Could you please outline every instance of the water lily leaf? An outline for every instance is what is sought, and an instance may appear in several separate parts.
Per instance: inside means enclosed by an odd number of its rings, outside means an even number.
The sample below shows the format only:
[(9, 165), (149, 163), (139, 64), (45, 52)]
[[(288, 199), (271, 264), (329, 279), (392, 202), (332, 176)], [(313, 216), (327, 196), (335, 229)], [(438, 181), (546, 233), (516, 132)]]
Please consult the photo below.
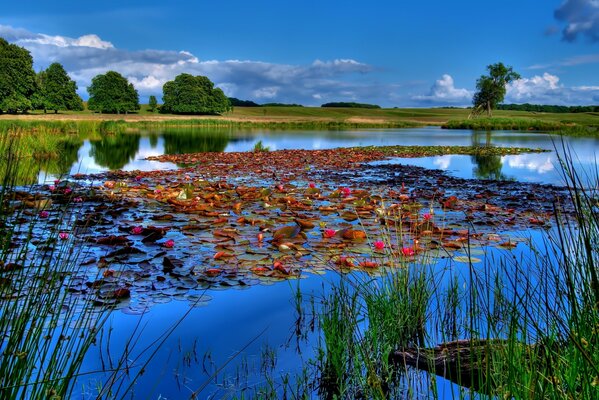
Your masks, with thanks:
[(287, 226), (283, 227), (276, 230), (273, 235), (273, 240), (278, 241), (285, 239), (289, 239), (294, 238), (299, 234), (300, 230), (300, 226), (296, 224), (297, 225)]
[(345, 239), (349, 240), (353, 240), (366, 239), (367, 236), (365, 232), (360, 230), (356, 230), (351, 228), (347, 228), (337, 232), (336, 235), (343, 237)]

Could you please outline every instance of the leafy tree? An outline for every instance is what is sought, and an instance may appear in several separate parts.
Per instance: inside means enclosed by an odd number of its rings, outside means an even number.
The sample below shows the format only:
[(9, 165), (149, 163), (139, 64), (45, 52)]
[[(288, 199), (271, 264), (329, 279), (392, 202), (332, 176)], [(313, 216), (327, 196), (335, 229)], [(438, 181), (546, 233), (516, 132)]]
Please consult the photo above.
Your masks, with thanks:
[(158, 105), (156, 97), (154, 95), (150, 95), (152, 96), (149, 96), (149, 111), (152, 112), (156, 111)]
[(167, 82), (163, 87), (163, 104), (160, 111), (164, 113), (185, 114), (220, 114), (230, 110), (231, 106), (229, 100), (225, 95), (222, 90), (218, 88), (214, 88), (214, 84), (205, 76), (194, 76), (184, 73), (179, 75), (172, 81)]
[(97, 111), (103, 113), (125, 113), (140, 110), (138, 93), (132, 84), (128, 82), (126, 78), (114, 71), (110, 71), (105, 74), (98, 75), (92, 79), (92, 84), (87, 89), (90, 96), (88, 103), (88, 108), (93, 111)]
[(505, 67), (502, 62), (486, 66), (490, 75), (481, 75), (476, 84), (477, 91), (474, 95), (473, 100), (473, 106), (472, 114), (476, 115), (486, 110), (488, 116), (492, 116), (492, 111), (505, 97), (507, 84), (515, 80), (520, 79), (520, 75), (512, 70), (512, 67)]
[(33, 60), (28, 50), (13, 44), (9, 44), (5, 39), (0, 38), (0, 113), (4, 111), (15, 113), (19, 111), (24, 112), (32, 108), (31, 99), (36, 89), (36, 75), (33, 69)]
[(53, 63), (44, 71), (38, 73), (39, 90), (37, 98), (37, 108), (42, 108), (45, 112), (48, 108), (56, 113), (60, 110), (72, 110), (79, 111), (83, 110), (83, 104), (82, 100), (76, 92), (77, 88), (76, 82), (71, 79), (63, 67), (60, 63)]

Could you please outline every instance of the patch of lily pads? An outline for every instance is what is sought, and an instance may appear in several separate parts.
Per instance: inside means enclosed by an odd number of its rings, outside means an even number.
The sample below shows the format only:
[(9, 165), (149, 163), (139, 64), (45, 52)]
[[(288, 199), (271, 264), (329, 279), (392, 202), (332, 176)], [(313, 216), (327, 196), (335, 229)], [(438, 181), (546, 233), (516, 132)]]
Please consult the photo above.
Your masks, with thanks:
[[(440, 171), (401, 165), (369, 165), (370, 161), (387, 157), (394, 148), (341, 149), (314, 151), (294, 150), (254, 153), (208, 153), (162, 156), (156, 159), (192, 166), (170, 171), (117, 171), (91, 176), (77, 175), (51, 185), (40, 186), (31, 191), (15, 192), (10, 200), (16, 234), (9, 245), (16, 250), (23, 246), (33, 246), (24, 257), (11, 263), (26, 268), (49, 250), (71, 242), (77, 250), (77, 269), (68, 271), (68, 291), (85, 299), (91, 295), (99, 306), (118, 307), (129, 313), (143, 313), (154, 304), (183, 300), (195, 306), (208, 304), (211, 290), (242, 289), (321, 274), (332, 269), (344, 272), (359, 271), (375, 275), (387, 268), (403, 268), (409, 263), (446, 258), (461, 264), (478, 263), (482, 257), (469, 250), (493, 246), (510, 249), (519, 245), (508, 233), (520, 230), (548, 227), (554, 204), (566, 196), (563, 188), (513, 182), (467, 180), (451, 177)], [(410, 154), (431, 155), (426, 151), (412, 150)], [(8, 268), (4, 263), (0, 268), (0, 274)], [(457, 151), (444, 147), (440, 151)]]

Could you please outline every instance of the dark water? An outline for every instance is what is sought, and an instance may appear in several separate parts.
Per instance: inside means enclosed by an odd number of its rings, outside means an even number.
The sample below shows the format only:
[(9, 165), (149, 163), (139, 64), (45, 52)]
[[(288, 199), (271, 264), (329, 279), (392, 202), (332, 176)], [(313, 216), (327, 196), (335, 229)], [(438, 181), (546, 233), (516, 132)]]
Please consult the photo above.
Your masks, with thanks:
[[(323, 276), (305, 276), (300, 279), (268, 285), (254, 286), (245, 290), (208, 290), (212, 300), (206, 306), (189, 310), (188, 303), (174, 299), (168, 303), (153, 306), (148, 313), (140, 316), (128, 315), (118, 311), (113, 313), (109, 322), (112, 332), (110, 343), (99, 342), (89, 354), (82, 371), (93, 371), (105, 368), (107, 349), (113, 354), (121, 354), (133, 329), (138, 323), (143, 329), (137, 333), (139, 341), (130, 356), (133, 372), (143, 367), (145, 372), (140, 381), (132, 387), (135, 398), (184, 399), (206, 384), (198, 398), (221, 398), (234, 393), (238, 398), (243, 387), (250, 398), (254, 387), (268, 385), (260, 371), (266, 354), (276, 351), (276, 366), (268, 373), (279, 385), (287, 374), (292, 380), (314, 355), (318, 334), (310, 329), (310, 298), (321, 299), (331, 285), (341, 279), (336, 273), (330, 272)], [(145, 161), (146, 156), (211, 151), (249, 151), (260, 141), (272, 150), (285, 149), (320, 149), (355, 146), (406, 145), (478, 145), (527, 147), (549, 149), (553, 152), (499, 157), (444, 156), (413, 159), (392, 159), (381, 163), (402, 163), (444, 170), (459, 177), (470, 178), (512, 179), (526, 182), (561, 183), (555, 146), (562, 147), (560, 139), (554, 135), (524, 132), (475, 132), (464, 130), (449, 131), (436, 128), (421, 128), (401, 130), (312, 131), (215, 131), (195, 130), (149, 131), (83, 141), (65, 148), (60, 171), (40, 172), (39, 180), (52, 180), (62, 173), (92, 173), (115, 169), (134, 170), (155, 170), (177, 168), (175, 164)], [(599, 147), (599, 140), (587, 138), (564, 138), (564, 142), (576, 156), (581, 169), (595, 166), (595, 154)], [(452, 278), (467, 281), (468, 268), (455, 268), (440, 261), (435, 267)], [(81, 378), (81, 398), (94, 398), (95, 386), (103, 376)], [(457, 395), (459, 389), (440, 378), (437, 382), (440, 398)], [(158, 345), (163, 334), (180, 322), (171, 335), (165, 339), (151, 363), (144, 367), (143, 362)], [(295, 297), (298, 291), (302, 296), (305, 318), (299, 319)], [(501, 257), (501, 251), (495, 248), (484, 255), (473, 254), (477, 257)], [(215, 379), (211, 375), (234, 356), (233, 360)], [(525, 238), (539, 233), (521, 233)]]
[(94, 140), (83, 140), (79, 145), (71, 144), (62, 150), (61, 168), (39, 172), (39, 181), (52, 180), (62, 173), (93, 173), (116, 169), (133, 170), (156, 170), (177, 168), (174, 164), (143, 160), (149, 156), (195, 152), (218, 151), (232, 152), (252, 150), (258, 141), (272, 150), (283, 149), (324, 149), (340, 147), (396, 145), (421, 145), (425, 146), (478, 145), (524, 147), (548, 149), (552, 152), (502, 156), (485, 156), (481, 157), (453, 155), (412, 159), (391, 159), (382, 163), (400, 163), (444, 170), (453, 175), (466, 178), (512, 179), (517, 181), (561, 184), (562, 180), (559, 171), (558, 153), (555, 148), (561, 149), (564, 144), (571, 150), (581, 168), (593, 167), (596, 162), (596, 152), (599, 148), (599, 138), (564, 137), (563, 141), (559, 136), (541, 133), (502, 131), (490, 132), (476, 132), (468, 130), (445, 130), (435, 127), (406, 129), (337, 131), (278, 131), (256, 130), (235, 131), (192, 129), (183, 129), (134, 133), (106, 137)]

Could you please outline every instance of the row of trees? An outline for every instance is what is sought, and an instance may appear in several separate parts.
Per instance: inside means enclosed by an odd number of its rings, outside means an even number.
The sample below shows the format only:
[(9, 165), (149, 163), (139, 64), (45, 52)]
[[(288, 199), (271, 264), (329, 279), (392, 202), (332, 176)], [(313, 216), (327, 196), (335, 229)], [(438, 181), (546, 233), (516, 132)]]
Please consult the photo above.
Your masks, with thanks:
[[(62, 110), (83, 111), (83, 101), (77, 93), (77, 84), (69, 76), (61, 64), (53, 63), (47, 69), (36, 74), (33, 69), (33, 60), (28, 50), (8, 42), (0, 37), (0, 113), (5, 112), (11, 113), (26, 112), (32, 109), (57, 111)], [(220, 114), (231, 109), (230, 102), (221, 89), (215, 88), (213, 83), (206, 76), (193, 76), (189, 74), (180, 74), (172, 81), (167, 82), (163, 88), (163, 104), (159, 111), (164, 113), (183, 114)], [(134, 112), (140, 109), (138, 92), (128, 80), (116, 71), (109, 71), (93, 78), (91, 84), (87, 89), (89, 95), (88, 110), (104, 113), (123, 113)], [(158, 103), (155, 96), (149, 96), (149, 108), (152, 112), (158, 109)]]
[(33, 69), (33, 60), (29, 52), (23, 48), (9, 43), (0, 37), (0, 113), (5, 111), (10, 113), (23, 112), (33, 109), (54, 110), (83, 110), (83, 102), (76, 92), (78, 86), (68, 75), (60, 63), (53, 63), (47, 69), (36, 74)]

